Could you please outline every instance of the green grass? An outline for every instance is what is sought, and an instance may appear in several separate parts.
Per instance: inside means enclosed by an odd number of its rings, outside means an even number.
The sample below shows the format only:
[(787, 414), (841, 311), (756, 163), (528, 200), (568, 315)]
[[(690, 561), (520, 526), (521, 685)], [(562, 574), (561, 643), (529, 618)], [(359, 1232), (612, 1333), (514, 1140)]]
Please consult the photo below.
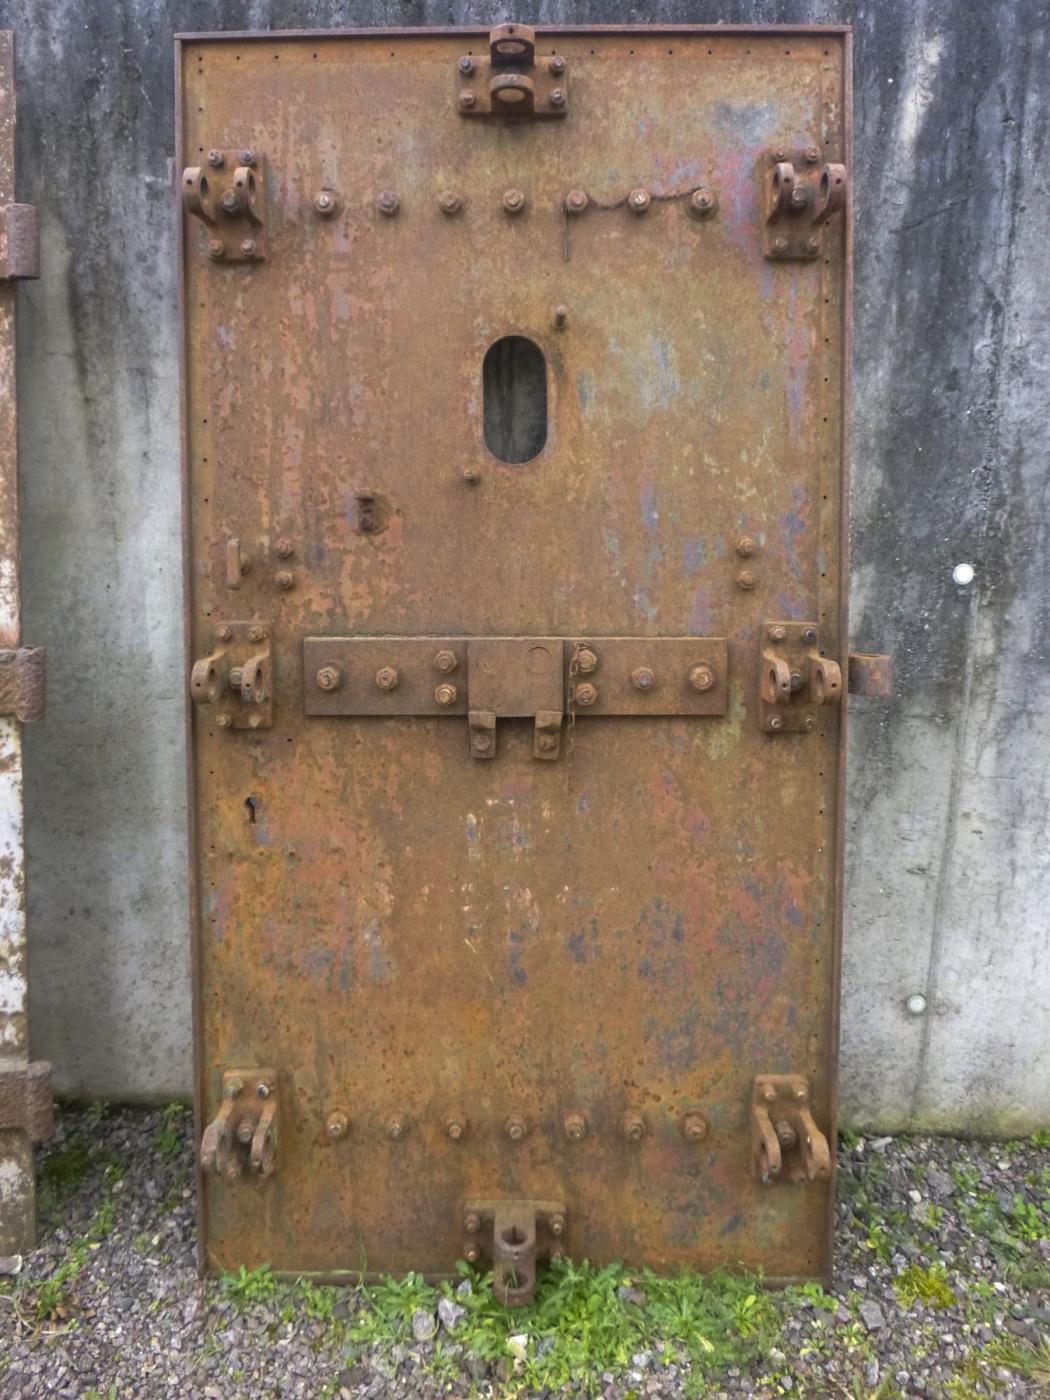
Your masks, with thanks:
[(914, 1263), (906, 1267), (895, 1281), (894, 1287), (901, 1304), (909, 1308), (919, 1301), (938, 1309), (948, 1309), (956, 1303), (956, 1296), (947, 1280), (947, 1271), (943, 1265), (935, 1264), (927, 1268)]
[(220, 1290), (225, 1298), (233, 1303), (237, 1309), (242, 1311), (257, 1303), (268, 1302), (276, 1297), (278, 1285), (269, 1265), (262, 1265), (253, 1270), (247, 1270), (243, 1264), (236, 1273), (223, 1274), (219, 1282)]
[(176, 1102), (168, 1104), (162, 1112), (162, 1128), (155, 1140), (156, 1149), (162, 1156), (171, 1159), (179, 1155), (186, 1143), (185, 1121), (188, 1110), (183, 1104)]

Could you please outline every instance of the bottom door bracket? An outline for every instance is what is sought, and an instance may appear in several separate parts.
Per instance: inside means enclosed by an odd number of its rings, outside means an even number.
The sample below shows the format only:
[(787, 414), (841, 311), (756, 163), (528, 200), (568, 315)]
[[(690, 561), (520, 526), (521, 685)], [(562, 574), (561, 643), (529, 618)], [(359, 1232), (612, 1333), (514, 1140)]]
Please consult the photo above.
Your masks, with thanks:
[(801, 1180), (828, 1179), (831, 1171), (830, 1149), (826, 1138), (816, 1126), (809, 1107), (809, 1090), (807, 1081), (802, 1075), (758, 1075), (753, 1084), (751, 1114), (751, 1146), (753, 1175), (765, 1185), (777, 1180)]
[(277, 1134), (277, 1103), (276, 1074), (271, 1070), (228, 1070), (223, 1073), (222, 1107), (203, 1132), (200, 1151), (201, 1169), (231, 1180), (241, 1176), (246, 1161), (252, 1172), (263, 1177), (271, 1175), (275, 1169)]
[(494, 1291), (498, 1300), (507, 1306), (518, 1306), (530, 1302), (535, 1294), (537, 1260), (558, 1260), (565, 1254), (562, 1242), (566, 1228), (565, 1203), (546, 1201), (472, 1199), (463, 1206), (464, 1257), (473, 1264), (485, 1254), (492, 1262)]

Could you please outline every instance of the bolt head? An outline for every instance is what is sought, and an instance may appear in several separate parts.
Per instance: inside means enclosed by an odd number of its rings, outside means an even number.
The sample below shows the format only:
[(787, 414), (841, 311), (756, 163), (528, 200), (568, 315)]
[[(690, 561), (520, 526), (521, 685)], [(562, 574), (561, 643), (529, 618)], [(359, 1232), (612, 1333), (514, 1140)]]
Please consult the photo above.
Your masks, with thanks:
[(399, 207), (399, 199), (395, 192), (388, 190), (384, 190), (377, 196), (376, 206), (381, 214), (389, 217), (395, 214)]
[(749, 558), (755, 554), (757, 547), (756, 541), (750, 535), (743, 535), (738, 540), (735, 546), (735, 550), (739, 557), (744, 558)]
[(805, 161), (810, 164), (817, 164), (820, 160), (820, 150), (815, 146), (810, 146), (805, 153)]
[(803, 1103), (808, 1102), (808, 1090), (805, 1086), (799, 1085), (794, 1088), (793, 1093), (793, 1097), (796, 1102)]
[(337, 690), (342, 682), (342, 669), (335, 665), (325, 665), (316, 672), (315, 682), (317, 687), (323, 691), (330, 692)]
[(564, 58), (560, 56), (553, 56), (549, 62), (549, 71), (557, 76), (565, 72), (566, 66), (566, 62)]
[(762, 1089), (761, 1094), (762, 1099), (767, 1103), (771, 1103), (775, 1101), (777, 1097), (777, 1091), (774, 1085), (770, 1084), (765, 1084)]
[(457, 1141), (461, 1139), (465, 1130), (465, 1123), (464, 1119), (458, 1116), (451, 1116), (446, 1121), (445, 1127), (447, 1136), (453, 1141)]
[(537, 740), (538, 748), (543, 752), (553, 752), (557, 746), (557, 741), (554, 735), (546, 733), (539, 735)]
[(570, 1141), (581, 1141), (587, 1134), (587, 1123), (583, 1113), (573, 1112), (566, 1115), (563, 1123), (565, 1135)]
[(255, 254), (256, 246), (255, 239), (247, 238), (240, 243), (240, 249), (243, 255), (249, 257)]
[(213, 260), (221, 260), (225, 254), (225, 243), (221, 240), (217, 239), (213, 239), (209, 241), (207, 248), (208, 256)]
[(256, 1086), (256, 1095), (259, 1099), (264, 1100), (269, 1097), (272, 1091), (272, 1086), (268, 1083), (264, 1081), (259, 1081)]
[(785, 639), (786, 633), (783, 626), (777, 625), (769, 629), (769, 636), (771, 640), (779, 642)]
[(598, 693), (595, 686), (586, 682), (577, 686), (575, 692), (575, 700), (577, 705), (587, 707), (592, 705), (598, 700)]
[(230, 716), (226, 714), (219, 714), (217, 717), (216, 722), (219, 728), (225, 728), (230, 727), (231, 721)]
[(803, 640), (811, 644), (817, 642), (817, 632), (815, 628), (807, 627), (802, 634)]
[(523, 1139), (526, 1133), (526, 1125), (523, 1119), (517, 1115), (512, 1115), (506, 1120), (505, 1127), (506, 1135), (512, 1141), (519, 1141)]
[(447, 682), (438, 685), (435, 689), (434, 694), (436, 703), (443, 706), (451, 705), (455, 703), (458, 697), (457, 686)]
[(781, 717), (773, 715), (775, 716), (770, 716), (767, 722), (767, 727), (773, 731), (779, 731), (783, 726), (783, 721)]
[(331, 189), (322, 189), (314, 196), (313, 205), (316, 214), (322, 218), (331, 218), (339, 211), (339, 198)]
[(794, 1128), (785, 1120), (780, 1120), (773, 1127), (781, 1147), (789, 1150), (795, 1147), (797, 1143), (797, 1135)]
[(651, 201), (651, 196), (649, 191), (643, 188), (639, 188), (631, 191), (628, 197), (628, 204), (633, 213), (643, 213), (650, 207)]
[(692, 1113), (686, 1115), (682, 1121), (681, 1130), (684, 1137), (687, 1141), (695, 1142), (703, 1140), (708, 1135), (708, 1124), (704, 1116), (698, 1113)]
[(736, 582), (737, 587), (744, 591), (749, 591), (755, 588), (757, 581), (756, 575), (751, 570), (743, 570), (737, 575)]
[(815, 726), (815, 718), (811, 715), (806, 715), (803, 720), (803, 728), (807, 731), (813, 730)]
[(472, 486), (477, 484), (480, 480), (480, 471), (474, 467), (465, 467), (462, 471), (462, 478), (465, 484)]
[(387, 1121), (385, 1127), (386, 1134), (389, 1139), (395, 1141), (400, 1139), (403, 1135), (405, 1131), (405, 1123), (403, 1119), (400, 1115), (392, 1115)]
[(563, 88), (555, 88), (551, 90), (549, 100), (552, 107), (561, 107), (565, 105), (566, 99), (566, 94)]
[(645, 1122), (639, 1114), (629, 1113), (624, 1116), (622, 1124), (622, 1135), (629, 1142), (639, 1142), (645, 1134)]
[(713, 212), (715, 205), (714, 197), (711, 191), (705, 188), (693, 190), (688, 202), (688, 211), (694, 218), (706, 218)]
[(437, 670), (445, 674), (449, 674), (455, 671), (458, 666), (458, 659), (455, 653), (448, 649), (441, 649), (436, 654), (434, 660), (434, 664)]
[(261, 717), (253, 714), (249, 719), (249, 727), (253, 729), (257, 729), (261, 727)]
[(558, 1213), (551, 1216), (549, 1222), (550, 1233), (557, 1238), (563, 1237), (565, 1230), (565, 1218), (562, 1214)]
[(265, 640), (267, 635), (265, 628), (256, 624), (252, 624), (249, 629), (249, 640), (255, 642)]
[(552, 315), (552, 323), (555, 328), (561, 329), (566, 325), (568, 318), (568, 313), (567, 308), (560, 304), (554, 308)]
[(465, 55), (460, 58), (458, 66), (461, 73), (470, 75), (474, 70), (475, 66), (474, 59), (469, 55)]
[(473, 745), (475, 749), (481, 752), (486, 752), (491, 748), (492, 744), (491, 736), (486, 733), (478, 733), (473, 736)]
[(584, 212), (588, 206), (589, 200), (585, 191), (578, 189), (573, 189), (565, 196), (565, 207), (568, 212), (572, 214), (578, 214)]
[(581, 673), (586, 674), (592, 673), (597, 669), (599, 662), (598, 654), (590, 648), (584, 647), (577, 652), (576, 659), (577, 670)]
[(790, 202), (793, 207), (800, 208), (806, 204), (808, 199), (808, 194), (806, 189), (802, 187), (795, 187), (792, 191), (790, 197)]
[(453, 191), (444, 191), (440, 197), (440, 206), (443, 212), (448, 215), (452, 215), (458, 212), (462, 206), (462, 199), (460, 195)]
[(377, 687), (388, 691), (396, 688), (399, 682), (399, 674), (396, 668), (392, 666), (385, 666), (378, 669), (374, 678)]
[(477, 1262), (480, 1256), (480, 1252), (477, 1246), (471, 1245), (466, 1250), (464, 1255), (466, 1262), (473, 1264)]
[(208, 151), (207, 162), (210, 168), (217, 169), (222, 168), (224, 164), (224, 157), (222, 151), (215, 149)]
[(647, 666), (637, 667), (632, 673), (631, 678), (632, 684), (637, 688), (643, 690), (651, 689), (655, 683), (655, 675), (652, 669)]
[(330, 1140), (338, 1140), (345, 1136), (349, 1126), (349, 1120), (347, 1114), (341, 1111), (333, 1111), (328, 1116), (326, 1122), (326, 1134)]
[(510, 188), (504, 192), (502, 199), (503, 209), (510, 214), (517, 214), (521, 212), (526, 203), (524, 192), (516, 188)]
[(906, 1002), (906, 1008), (909, 1014), (913, 1016), (921, 1016), (927, 1011), (927, 999), (922, 993), (917, 993), (909, 996)]
[(465, 1215), (463, 1224), (465, 1232), (469, 1234), (475, 1234), (479, 1231), (481, 1223), (479, 1215), (475, 1212), (469, 1212)]
[(294, 576), (290, 571), (284, 570), (279, 570), (274, 577), (274, 581), (277, 588), (282, 591), (290, 591), (294, 586), (295, 581)]
[(218, 640), (226, 642), (230, 640), (232, 636), (232, 629), (227, 624), (222, 624), (217, 628), (216, 633)]
[(231, 1079), (225, 1084), (223, 1092), (226, 1099), (234, 1099), (239, 1095), (243, 1088), (243, 1082), (239, 1079)]
[(711, 689), (715, 682), (715, 677), (711, 668), (705, 665), (696, 665), (690, 669), (688, 677), (690, 686), (698, 692), (704, 692)]
[(783, 237), (776, 237), (773, 242), (773, 250), (776, 252), (783, 252), (787, 250), (787, 239)]
[(249, 149), (244, 149), (241, 153), (241, 163), (246, 166), (253, 167), (257, 164), (257, 157), (253, 150)]
[(274, 551), (278, 558), (285, 559), (291, 557), (294, 552), (294, 548), (293, 543), (289, 539), (282, 537), (277, 540), (274, 547)]
[(463, 109), (470, 109), (474, 107), (476, 103), (476, 95), (471, 89), (462, 89), (459, 94), (459, 106)]

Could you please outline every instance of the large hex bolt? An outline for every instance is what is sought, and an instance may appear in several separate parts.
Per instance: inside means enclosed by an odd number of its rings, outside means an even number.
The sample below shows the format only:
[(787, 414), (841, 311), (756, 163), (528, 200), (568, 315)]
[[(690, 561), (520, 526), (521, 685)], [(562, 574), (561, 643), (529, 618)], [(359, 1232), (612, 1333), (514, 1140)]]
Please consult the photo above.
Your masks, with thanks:
[(588, 707), (594, 704), (598, 698), (598, 692), (596, 687), (592, 684), (586, 682), (577, 686), (575, 690), (575, 701), (577, 705), (584, 707)]
[(454, 651), (448, 649), (441, 649), (436, 654), (434, 658), (434, 664), (437, 670), (445, 674), (449, 674), (456, 670), (458, 666), (458, 659)]
[(349, 1127), (349, 1119), (347, 1114), (339, 1109), (328, 1113), (325, 1130), (328, 1138), (334, 1141), (341, 1139), (346, 1135)]
[(707, 665), (697, 665), (691, 668), (688, 677), (691, 687), (698, 692), (705, 692), (713, 687), (715, 680), (712, 670)]
[(330, 692), (337, 690), (340, 686), (342, 681), (342, 669), (333, 663), (320, 667), (316, 674), (315, 679), (316, 686), (323, 691)]
[(389, 691), (397, 687), (399, 680), (399, 674), (396, 668), (388, 665), (380, 668), (376, 671), (374, 679), (378, 688)]
[(624, 1116), (622, 1123), (622, 1134), (626, 1141), (633, 1143), (637, 1143), (644, 1137), (646, 1129), (644, 1120), (640, 1114), (630, 1110)]
[(599, 663), (599, 658), (593, 649), (585, 647), (579, 649), (576, 656), (576, 666), (578, 671), (583, 674), (588, 674), (595, 671)]
[(446, 682), (436, 686), (434, 693), (434, 697), (437, 704), (444, 706), (448, 706), (456, 703), (458, 696), (457, 686)]
[(323, 187), (313, 198), (313, 207), (317, 216), (323, 219), (333, 218), (337, 213), (339, 208), (339, 199), (333, 191)]
[(445, 1133), (452, 1141), (459, 1141), (463, 1136), (466, 1130), (466, 1119), (464, 1115), (456, 1113), (448, 1116), (445, 1121)]
[(582, 1112), (568, 1112), (563, 1119), (563, 1127), (566, 1138), (574, 1142), (582, 1140), (587, 1135), (587, 1120)]
[(655, 675), (651, 667), (645, 666), (640, 666), (631, 672), (631, 680), (633, 685), (637, 688), (644, 691), (652, 688), (655, 683)]
[(690, 196), (687, 207), (691, 216), (698, 219), (708, 218), (715, 210), (715, 200), (711, 191), (705, 188), (701, 188), (694, 191)]

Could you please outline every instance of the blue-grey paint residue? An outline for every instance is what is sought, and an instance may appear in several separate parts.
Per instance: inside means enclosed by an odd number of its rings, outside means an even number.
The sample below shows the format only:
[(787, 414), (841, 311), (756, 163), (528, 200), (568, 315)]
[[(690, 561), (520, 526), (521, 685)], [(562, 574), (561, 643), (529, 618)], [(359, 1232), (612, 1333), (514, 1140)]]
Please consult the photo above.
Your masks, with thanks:
[(581, 413), (586, 417), (594, 401), (596, 392), (596, 382), (593, 375), (587, 371), (579, 371), (576, 376), (576, 391)]
[(670, 408), (681, 393), (681, 380), (678, 372), (675, 348), (672, 344), (655, 336), (650, 338), (650, 349), (653, 373), (645, 375), (640, 384), (642, 402), (649, 410)]
[(473, 813), (468, 813), (466, 820), (466, 836), (469, 843), (474, 844), (478, 842), (479, 838), (479, 833), (477, 819)]
[(775, 134), (779, 137), (777, 105), (770, 101), (737, 103), (723, 99), (713, 104), (714, 125), (731, 134), (735, 146), (749, 145), (759, 148), (769, 144)]
[(792, 489), (792, 508), (780, 515), (777, 522), (778, 532), (784, 551), (787, 564), (794, 579), (801, 580), (803, 573), (802, 553), (801, 546), (808, 531), (808, 497), (805, 487), (797, 483)]
[(695, 592), (691, 609), (689, 626), (690, 632), (697, 636), (712, 635), (716, 629), (715, 624), (718, 602), (711, 596), (711, 585), (702, 583)]
[(397, 971), (396, 964), (384, 945), (381, 926), (378, 919), (372, 919), (365, 926), (362, 932), (363, 939), (368, 957), (369, 971), (369, 979), (375, 985), (382, 985), (391, 981)]
[(508, 960), (511, 977), (517, 985), (526, 985), (528, 978), (522, 962), (525, 939), (524, 933), (516, 930), (510, 930), (507, 935), (508, 951)]
[(701, 536), (692, 536), (686, 538), (683, 544), (683, 566), (686, 577), (690, 577), (699, 571), (706, 561), (707, 548), (705, 539)]
[(596, 959), (600, 952), (599, 937), (599, 920), (595, 917), (590, 920), (589, 925), (585, 925), (571, 933), (567, 941), (567, 946), (571, 956), (576, 963), (582, 965), (589, 960)]

